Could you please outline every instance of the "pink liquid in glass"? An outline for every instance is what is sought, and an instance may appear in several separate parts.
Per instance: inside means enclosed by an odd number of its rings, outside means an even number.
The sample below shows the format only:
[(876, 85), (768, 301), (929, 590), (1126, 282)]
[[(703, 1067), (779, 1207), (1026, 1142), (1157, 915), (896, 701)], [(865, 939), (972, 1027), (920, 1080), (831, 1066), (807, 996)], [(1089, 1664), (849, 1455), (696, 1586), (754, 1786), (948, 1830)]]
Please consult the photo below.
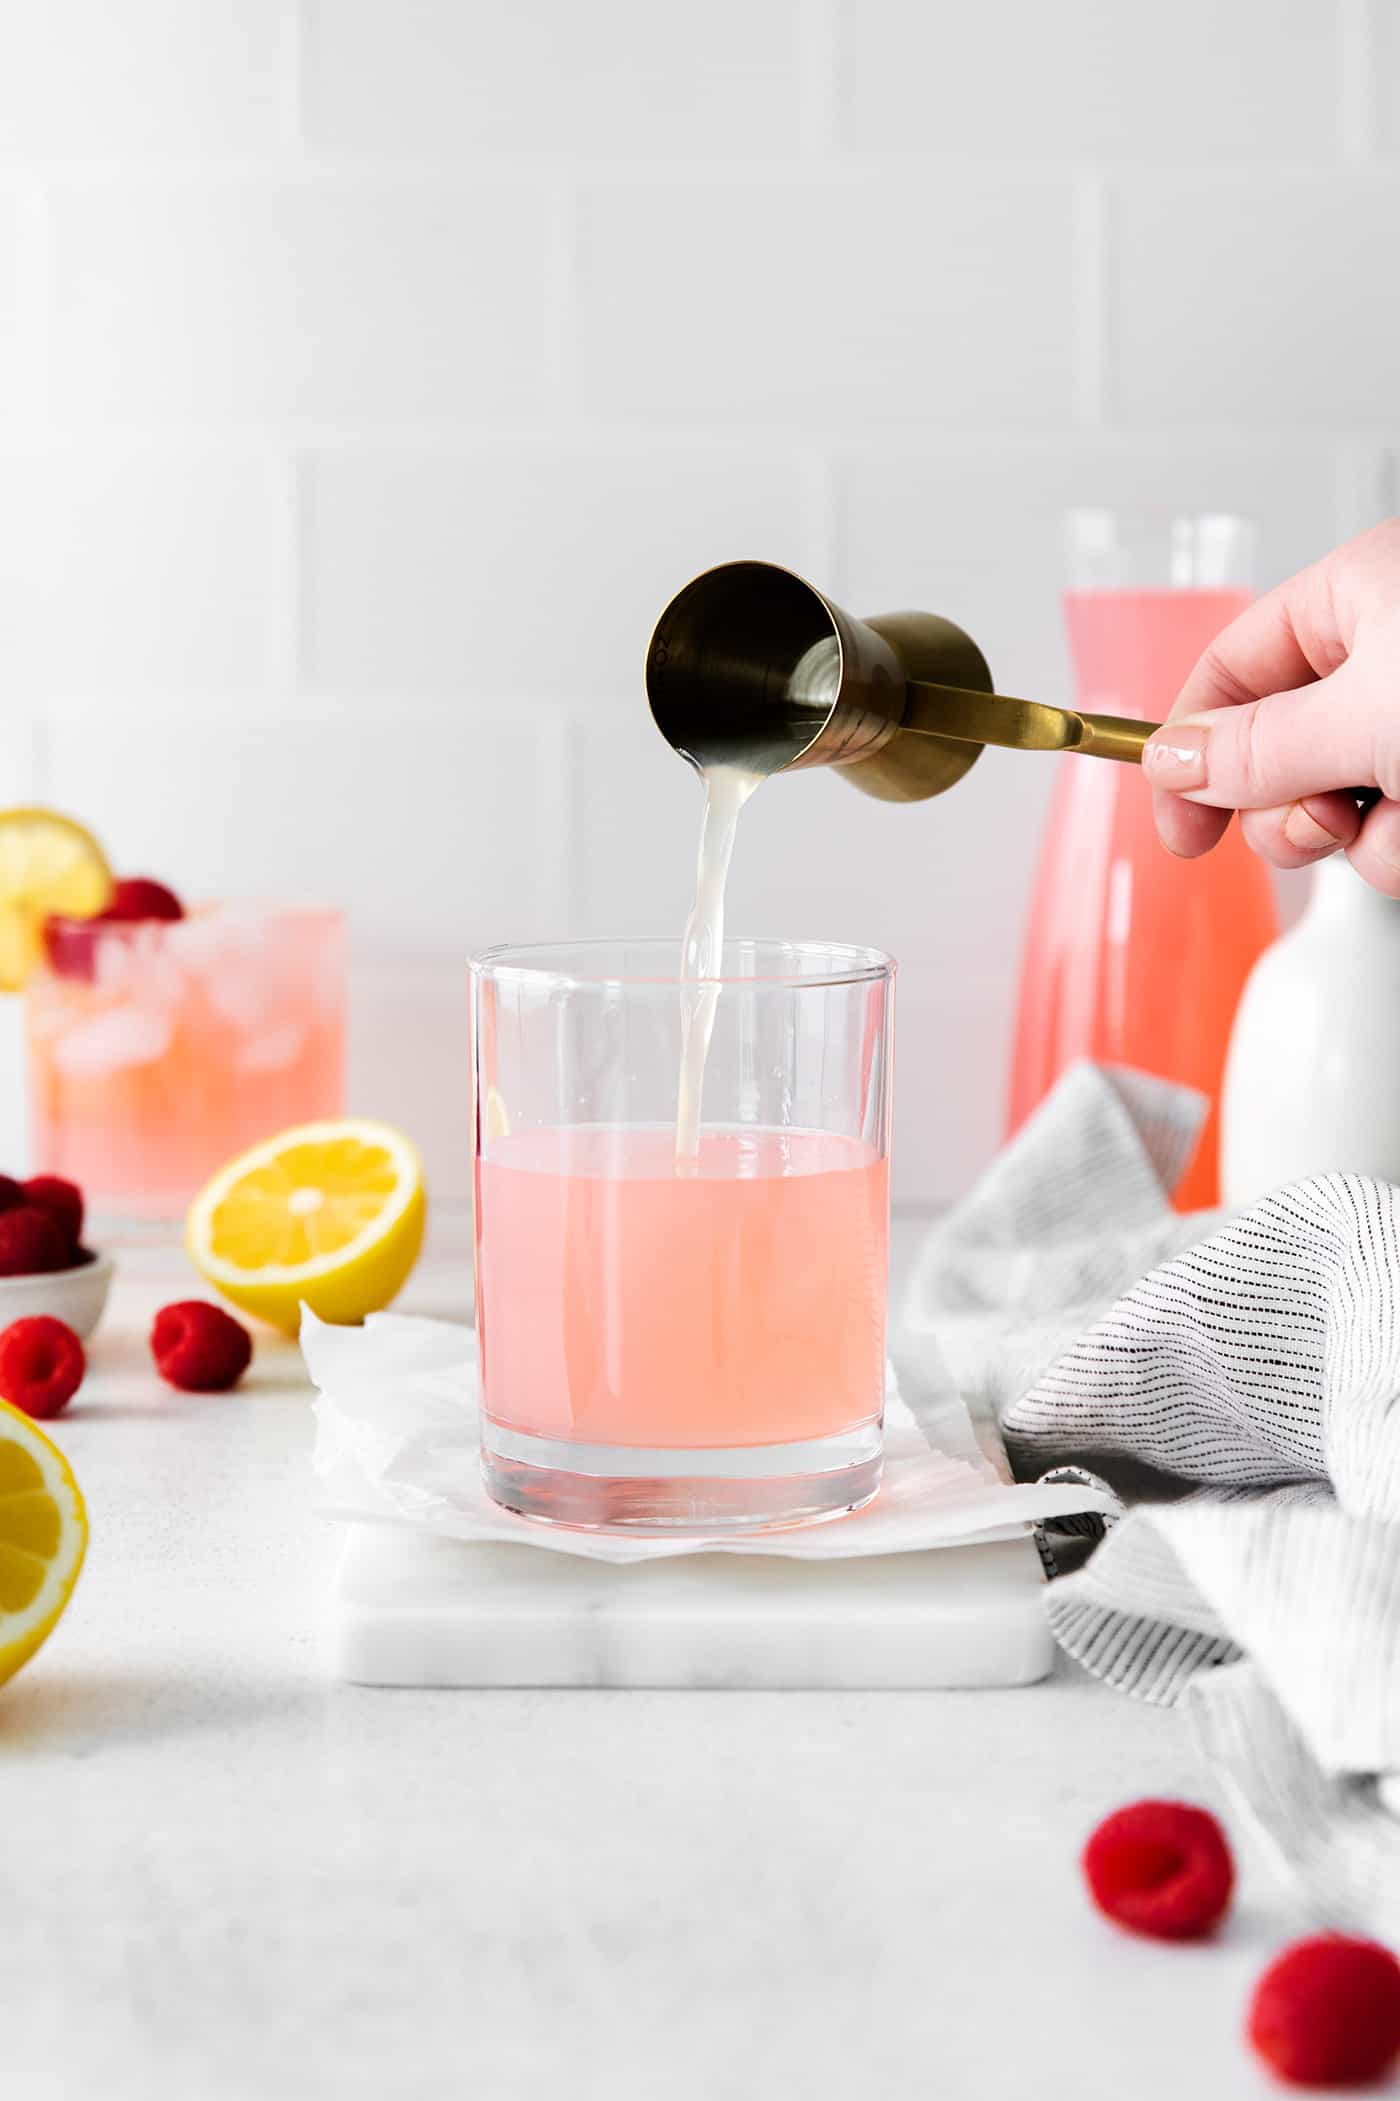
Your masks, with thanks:
[[(1211, 853), (1190, 863), (1170, 856), (1157, 839), (1148, 789), (1138, 769), (1072, 757), (1062, 762), (1042, 850), (1024, 950), (1008, 1124), (1017, 1129), (1067, 1065), (1081, 1057), (1131, 1066), (1201, 1089), (1212, 1103), (1199, 1146), (1175, 1194), (1179, 1208), (1190, 1209), (1218, 1202), (1218, 1099), (1234, 1012), (1252, 964), (1278, 931), (1269, 869), (1249, 852), (1235, 824)], [(1088, 710), (1162, 721), (1203, 649), (1251, 600), (1243, 589), (1071, 589), (1064, 600), (1079, 705)]]
[(343, 923), (338, 913), (314, 908), (212, 907), (177, 922), (147, 922), (96, 929), (90, 975), (41, 972), (28, 995), (29, 1078), (35, 1168), (78, 1181), (93, 1208), (134, 1218), (179, 1218), (203, 1183), (238, 1152), (294, 1124), (339, 1115), (343, 1106), (344, 1020)]
[(677, 1175), (674, 1128), (584, 1128), (532, 1130), (491, 1142), (477, 1169), (478, 1320), (486, 1416), (508, 1430), (564, 1442), (656, 1448), (736, 1448), (827, 1438), (878, 1420), (883, 1405), (888, 1214), (887, 1162), (856, 1138), (777, 1130), (703, 1130), (696, 1168)]

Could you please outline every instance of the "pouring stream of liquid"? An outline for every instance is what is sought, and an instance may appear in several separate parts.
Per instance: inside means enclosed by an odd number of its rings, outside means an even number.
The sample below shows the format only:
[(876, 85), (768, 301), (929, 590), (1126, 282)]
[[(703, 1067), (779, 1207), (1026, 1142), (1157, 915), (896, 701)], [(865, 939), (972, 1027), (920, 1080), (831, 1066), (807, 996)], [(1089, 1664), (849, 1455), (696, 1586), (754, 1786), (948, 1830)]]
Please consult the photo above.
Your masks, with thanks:
[(676, 1136), (676, 1167), (679, 1174), (693, 1173), (698, 1163), (705, 1063), (712, 1039), (720, 990), (719, 984), (699, 982), (716, 977), (722, 968), (726, 884), (740, 812), (763, 776), (735, 766), (717, 765), (704, 771), (705, 801), (698, 865), (695, 903), (686, 926), (682, 949), (681, 1050)]

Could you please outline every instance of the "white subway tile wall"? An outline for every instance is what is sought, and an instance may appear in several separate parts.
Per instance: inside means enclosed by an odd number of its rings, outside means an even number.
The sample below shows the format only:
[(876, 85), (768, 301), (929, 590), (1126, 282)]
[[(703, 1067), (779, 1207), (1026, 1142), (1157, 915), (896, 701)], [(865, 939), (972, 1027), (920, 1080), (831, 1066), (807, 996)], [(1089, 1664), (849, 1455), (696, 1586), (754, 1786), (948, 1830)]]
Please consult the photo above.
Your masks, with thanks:
[(1110, 295), (1108, 325), (1118, 347), (1111, 401), (1116, 414), (1149, 427), (1176, 426), (1184, 396), (1204, 421), (1237, 429), (1306, 432), (1382, 425), (1400, 410), (1400, 301), (1382, 259), (1400, 252), (1400, 173), (1338, 172), (1325, 181), (1313, 170), (1281, 173), (1145, 176), (1116, 195), (1109, 236), (1115, 292)]
[(6, 640), (8, 705), (82, 693), (101, 706), (118, 693), (166, 693), (205, 707), (224, 693), (267, 691), (284, 675), (295, 537), (293, 482), (284, 463), (253, 451), (163, 451), (82, 444), (26, 451), (0, 447), (0, 572), (14, 592)]
[(0, 153), (43, 160), (144, 151), (201, 155), (272, 149), (282, 136), (295, 16), (278, 0), (120, 0), (11, 0), (0, 13)]
[(1336, 91), (1342, 54), (1333, 9), (1303, 0), (1180, 0), (1154, 10), (1122, 0), (986, 0), (957, 14), (949, 5), (914, 6), (907, 0), (841, 0), (837, 95), (839, 143), (868, 152), (912, 151), (985, 162), (1021, 158), (1073, 164), (1104, 158), (1184, 164), (1290, 159), (1324, 160), (1337, 149), (1340, 114)]
[[(1393, 162), (1400, 159), (1400, 11), (1391, 0), (1362, 0), (1367, 12), (1364, 20), (1371, 33), (1367, 51), (1356, 52), (1358, 127), (1366, 130), (1366, 144), (1371, 144), (1371, 126), (1379, 151)], [(1363, 60), (1373, 55), (1374, 63), (1368, 66)]]
[(800, 463), (745, 447), (567, 446), (557, 443), (451, 453), (440, 444), (366, 452), (319, 452), (307, 461), (306, 673), (317, 688), (393, 697), (406, 691), (505, 698), (525, 708), (545, 695), (621, 714), (639, 732), (638, 660), (657, 613), (681, 581), (742, 549), (802, 568), (817, 563)]
[(334, 175), (296, 167), (190, 177), (179, 171), (54, 179), (48, 198), (48, 341), (51, 411), (56, 424), (244, 430), (466, 421), (476, 424), (552, 410), (557, 317), (552, 203), (542, 183), (532, 178), (405, 174), (389, 168)]
[(26, 377), (20, 338), (20, 278), (24, 239), (24, 216), (21, 190), (8, 178), (0, 161), (0, 430), (9, 422)]
[(1004, 176), (973, 167), (950, 184), (941, 166), (876, 171), (798, 162), (779, 173), (726, 167), (722, 157), (704, 179), (660, 173), (646, 186), (622, 176), (581, 185), (577, 265), (580, 410), (613, 425), (645, 417), (682, 426), (847, 436), (896, 424), (918, 431), (979, 423), (1014, 428), (1056, 426), (1071, 414), (1074, 351), (1073, 196), (1068, 177)]
[(601, 158), (640, 154), (712, 160), (720, 138), (742, 153), (792, 154), (800, 142), (803, 0), (707, 0), (703, 18), (660, 20), (653, 0), (595, 0), (588, 7), (570, 7), (565, 0), (516, 0), (497, 8), (455, 0), (311, 0), (306, 74), (308, 133), (315, 145), (350, 151)]
[[(475, 943), (586, 932), (679, 932), (692, 876), (699, 791), (646, 718), (639, 663), (655, 613), (697, 568), (742, 553), (797, 565), (858, 611), (918, 604), (964, 620), (1010, 691), (1067, 693), (1058, 611), (1060, 512), (1077, 501), (1247, 509), (1260, 523), (1267, 582), (1400, 501), (1400, 8), (1389, 0), (1180, 0), (1170, 11), (1107, 0), (712, 0), (703, 17), (634, 0), (301, 0), (7, 0), (0, 39), (0, 793), (50, 798), (90, 818), (119, 863), (202, 893), (286, 890), (341, 899), (355, 925), (353, 1099), (418, 1134), (443, 1203), (468, 1192), (464, 955)], [(1052, 766), (993, 753), (942, 803), (891, 809), (817, 774), (768, 787), (743, 827), (733, 881), (736, 928), (880, 941), (901, 958), (898, 1200), (917, 1205), (953, 1197), (997, 1143), (1019, 936)]]

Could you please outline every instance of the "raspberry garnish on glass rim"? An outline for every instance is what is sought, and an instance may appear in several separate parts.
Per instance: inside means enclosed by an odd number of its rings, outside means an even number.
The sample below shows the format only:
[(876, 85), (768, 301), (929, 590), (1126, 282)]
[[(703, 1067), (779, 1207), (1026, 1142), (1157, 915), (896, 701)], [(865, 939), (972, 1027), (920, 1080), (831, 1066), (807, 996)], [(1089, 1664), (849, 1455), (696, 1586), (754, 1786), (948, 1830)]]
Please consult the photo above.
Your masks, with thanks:
[(102, 928), (151, 922), (175, 922), (187, 916), (178, 896), (164, 884), (148, 877), (130, 877), (117, 880), (106, 908), (90, 917), (75, 918), (53, 915), (46, 921), (44, 937), (49, 964), (58, 975), (91, 980), (94, 974), (96, 951)]

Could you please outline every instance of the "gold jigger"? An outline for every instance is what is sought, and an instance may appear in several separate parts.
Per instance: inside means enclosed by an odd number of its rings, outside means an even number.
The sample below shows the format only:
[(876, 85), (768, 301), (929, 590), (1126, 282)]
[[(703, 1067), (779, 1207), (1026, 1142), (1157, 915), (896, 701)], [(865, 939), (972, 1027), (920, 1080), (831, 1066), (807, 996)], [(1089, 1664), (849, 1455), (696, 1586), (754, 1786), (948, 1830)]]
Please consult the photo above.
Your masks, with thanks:
[(646, 655), (646, 688), (654, 720), (669, 743), (696, 767), (731, 763), (761, 774), (828, 763), (843, 768), (853, 785), (882, 800), (917, 801), (941, 793), (965, 774), (986, 744), (1036, 751), (1070, 751), (1136, 763), (1155, 723), (1068, 710), (997, 694), (985, 659), (968, 634), (940, 616), (907, 611), (857, 621), (792, 572), (763, 562), (741, 561), (710, 569), (688, 584), (661, 614)]

